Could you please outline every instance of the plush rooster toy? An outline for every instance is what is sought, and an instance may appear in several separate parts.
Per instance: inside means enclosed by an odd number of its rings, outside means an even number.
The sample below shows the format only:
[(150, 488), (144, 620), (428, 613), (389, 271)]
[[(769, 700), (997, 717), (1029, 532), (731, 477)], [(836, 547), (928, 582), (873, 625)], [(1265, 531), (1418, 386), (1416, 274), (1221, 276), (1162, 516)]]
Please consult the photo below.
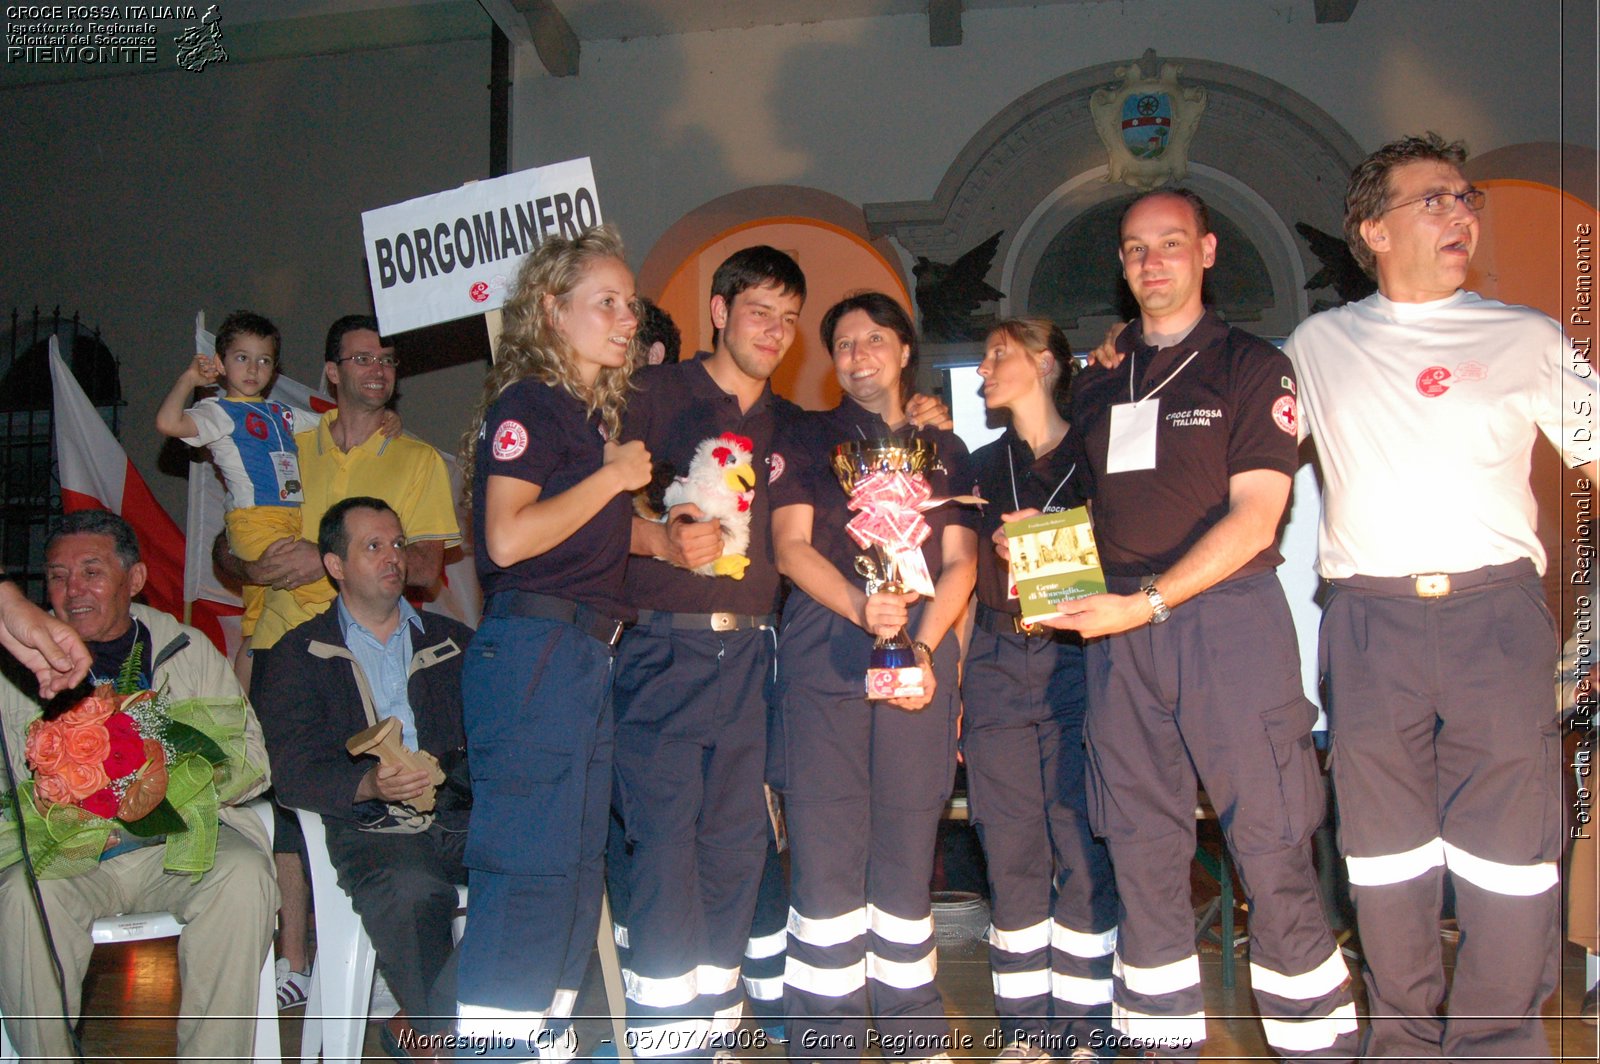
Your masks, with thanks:
[(691, 461), (687, 476), (676, 478), (667, 488), (663, 500), (666, 508), (692, 502), (710, 519), (719, 522), (724, 542), (724, 552), (717, 560), (692, 570), (703, 575), (722, 576), (742, 579), (749, 562), (751, 508), (756, 483), (751, 439), (732, 433), (726, 433), (699, 443)]

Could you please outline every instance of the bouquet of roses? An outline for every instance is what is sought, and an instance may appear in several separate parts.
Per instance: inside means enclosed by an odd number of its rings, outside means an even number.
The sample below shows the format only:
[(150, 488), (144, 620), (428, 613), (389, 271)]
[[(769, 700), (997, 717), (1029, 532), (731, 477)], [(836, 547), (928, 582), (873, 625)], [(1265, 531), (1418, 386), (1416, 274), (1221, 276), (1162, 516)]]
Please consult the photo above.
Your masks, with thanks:
[(16, 821), (24, 826), (29, 855), (40, 878), (66, 878), (94, 868), (115, 832), (150, 839), (165, 835), (165, 869), (194, 875), (208, 870), (214, 862), (220, 805), (243, 794), (263, 772), (245, 757), (245, 703), (238, 698), (169, 700), (165, 691), (131, 690), (126, 674), (116, 685), (102, 684), (61, 715), (33, 720), (28, 728), (24, 754), (34, 777), (20, 785), (21, 802), (0, 809), (0, 869), (21, 858), (21, 840)]
[(60, 717), (32, 721), (27, 731), (26, 758), (34, 773), (34, 801), (43, 815), (55, 804), (70, 803), (102, 819), (117, 819), (134, 834), (151, 835), (182, 829), (181, 821), (174, 826), (169, 805), (154, 824), (143, 823), (166, 801), (168, 750), (184, 746), (220, 762), (224, 755), (203, 734), (153, 712), (158, 703), (154, 692), (146, 690), (122, 697), (109, 684), (101, 686)]

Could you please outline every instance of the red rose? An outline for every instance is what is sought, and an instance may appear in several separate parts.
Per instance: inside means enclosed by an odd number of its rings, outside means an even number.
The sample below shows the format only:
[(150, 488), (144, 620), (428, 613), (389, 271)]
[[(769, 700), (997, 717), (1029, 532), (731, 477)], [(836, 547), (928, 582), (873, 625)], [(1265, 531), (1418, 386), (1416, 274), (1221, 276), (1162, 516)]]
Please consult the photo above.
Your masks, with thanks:
[(115, 817), (118, 806), (118, 800), (112, 790), (108, 787), (104, 787), (82, 799), (78, 804), (84, 810), (105, 819), (111, 819)]
[(134, 773), (143, 765), (146, 759), (143, 741), (131, 718), (120, 712), (105, 720), (105, 724), (110, 740), (110, 750), (104, 761), (104, 767), (109, 779), (117, 780)]

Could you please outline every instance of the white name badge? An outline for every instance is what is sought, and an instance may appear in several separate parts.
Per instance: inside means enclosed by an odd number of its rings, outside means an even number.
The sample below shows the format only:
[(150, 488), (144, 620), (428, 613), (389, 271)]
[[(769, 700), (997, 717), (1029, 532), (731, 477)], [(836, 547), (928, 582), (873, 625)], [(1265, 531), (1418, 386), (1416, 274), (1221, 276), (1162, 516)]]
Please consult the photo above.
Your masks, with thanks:
[(1152, 469), (1156, 468), (1156, 441), (1159, 418), (1159, 400), (1151, 396), (1140, 402), (1116, 404), (1112, 407), (1106, 468), (1108, 474)]
[(281, 502), (303, 503), (303, 498), (298, 463), (298, 451), (272, 451), (271, 459), (279, 490)]

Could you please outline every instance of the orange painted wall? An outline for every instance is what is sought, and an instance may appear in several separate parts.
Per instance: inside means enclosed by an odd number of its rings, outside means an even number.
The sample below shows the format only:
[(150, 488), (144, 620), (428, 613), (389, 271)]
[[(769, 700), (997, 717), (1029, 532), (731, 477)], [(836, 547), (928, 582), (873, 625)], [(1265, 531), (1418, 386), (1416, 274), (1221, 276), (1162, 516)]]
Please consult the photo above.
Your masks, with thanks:
[(775, 219), (733, 229), (704, 246), (675, 270), (659, 295), (646, 292), (671, 314), (682, 332), (684, 357), (710, 347), (709, 297), (712, 274), (729, 255), (745, 247), (766, 243), (794, 256), (806, 274), (808, 295), (801, 317), (799, 336), (772, 380), (775, 391), (810, 409), (828, 409), (837, 403), (840, 393), (829, 361), (822, 349), (817, 327), (825, 310), (849, 292), (875, 288), (895, 296), (909, 309), (911, 305), (900, 275), (872, 248), (854, 236), (825, 223), (801, 219)]

